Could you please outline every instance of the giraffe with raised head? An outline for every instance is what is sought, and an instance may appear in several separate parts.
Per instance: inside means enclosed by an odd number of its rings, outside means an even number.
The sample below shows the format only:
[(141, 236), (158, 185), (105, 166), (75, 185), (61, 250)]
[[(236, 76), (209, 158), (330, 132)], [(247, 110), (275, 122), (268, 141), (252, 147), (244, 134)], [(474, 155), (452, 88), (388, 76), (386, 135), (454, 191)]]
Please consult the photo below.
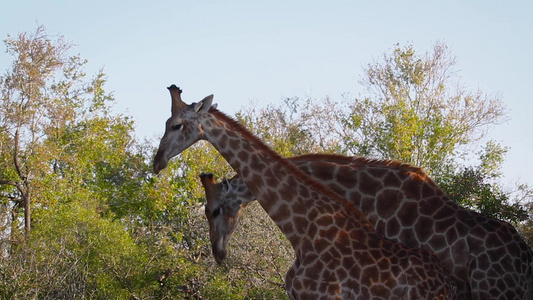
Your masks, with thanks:
[[(533, 298), (533, 252), (512, 225), (461, 207), (454, 203), (422, 169), (395, 161), (383, 160), (372, 160), (361, 157), (351, 157), (336, 155), (322, 155), (312, 154), (289, 158), (295, 165), (307, 174), (331, 188), (342, 197), (349, 200), (364, 213), (379, 233), (395, 241), (403, 243), (410, 247), (419, 247), (435, 253), (456, 282), (458, 299), (519, 299), (524, 300)], [(221, 263), (226, 255), (226, 245), (239, 220), (245, 206), (255, 198), (241, 178), (237, 176), (211, 187), (211, 195), (206, 202), (206, 215), (210, 225), (210, 238), (212, 245), (213, 254), (217, 262)], [(219, 214), (209, 213), (215, 211)]]
[(166, 123), (166, 128), (154, 160), (154, 173), (158, 172), (167, 166), (169, 160), (200, 140), (206, 140), (212, 144), (240, 176), (265, 210), (286, 236), (294, 250), (296, 258), (285, 279), (287, 294), (294, 299), (452, 299), (455, 291), (454, 283), (434, 255), (420, 249), (412, 249), (383, 237), (375, 231), (366, 218), (355, 206), (326, 187), (310, 178), (289, 161), (282, 158), (240, 124), (216, 109), (212, 104), (213, 95), (206, 97), (202, 101), (188, 105), (181, 100), (181, 90), (174, 85), (169, 88), (172, 99), (172, 114)]

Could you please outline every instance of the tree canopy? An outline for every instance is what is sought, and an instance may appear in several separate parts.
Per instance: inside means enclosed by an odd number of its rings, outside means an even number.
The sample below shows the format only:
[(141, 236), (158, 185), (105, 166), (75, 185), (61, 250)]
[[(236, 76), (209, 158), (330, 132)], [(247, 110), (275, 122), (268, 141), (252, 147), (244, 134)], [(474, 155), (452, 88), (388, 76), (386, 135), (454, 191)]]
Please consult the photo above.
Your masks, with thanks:
[(436, 43), (432, 53), (418, 54), (412, 45), (403, 46), (398, 45), (389, 53), (385, 53), (381, 59), (367, 66), (360, 84), (367, 89), (367, 96), (355, 98), (349, 102), (350, 113), (344, 117), (342, 137), (346, 140), (346, 148), (350, 153), (395, 159), (422, 167), (428, 172), (438, 174), (448, 164), (466, 151), (465, 147), (476, 143), (482, 139), (491, 125), (496, 125), (506, 119), (504, 105), (498, 95), (488, 95), (481, 91), (471, 92), (464, 87), (455, 69), (455, 59), (445, 44)]

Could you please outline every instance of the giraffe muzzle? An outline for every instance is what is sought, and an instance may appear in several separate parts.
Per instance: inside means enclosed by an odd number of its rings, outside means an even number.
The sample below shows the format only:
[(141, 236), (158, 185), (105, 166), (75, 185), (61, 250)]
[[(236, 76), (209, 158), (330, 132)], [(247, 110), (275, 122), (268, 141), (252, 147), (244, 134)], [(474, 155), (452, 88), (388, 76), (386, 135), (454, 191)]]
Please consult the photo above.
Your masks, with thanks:
[(218, 264), (222, 264), (225, 259), (227, 255), (226, 244), (226, 239), (222, 237), (218, 237), (212, 244), (212, 252), (215, 259)]

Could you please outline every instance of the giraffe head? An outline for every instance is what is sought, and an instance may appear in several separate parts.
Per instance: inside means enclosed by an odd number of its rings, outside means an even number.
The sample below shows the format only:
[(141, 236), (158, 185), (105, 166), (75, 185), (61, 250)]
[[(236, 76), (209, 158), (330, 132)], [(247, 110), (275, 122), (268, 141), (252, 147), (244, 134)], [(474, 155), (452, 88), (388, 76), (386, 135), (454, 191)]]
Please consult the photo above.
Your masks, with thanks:
[(221, 264), (225, 258), (227, 253), (226, 248), (229, 238), (235, 229), (242, 214), (243, 209), (248, 203), (254, 199), (253, 195), (245, 188), (242, 193), (235, 193), (239, 190), (234, 189), (230, 182), (224, 179), (221, 183), (216, 183), (212, 174), (201, 173), (200, 177), (206, 194), (205, 214), (209, 224), (209, 233), (212, 250), (213, 255), (217, 263)]
[(172, 101), (171, 117), (166, 122), (165, 132), (160, 142), (159, 148), (154, 160), (154, 171), (156, 174), (167, 166), (169, 160), (200, 140), (205, 139), (202, 127), (199, 122), (199, 116), (208, 112), (211, 107), (215, 108), (216, 104), (212, 106), (213, 95), (209, 95), (199, 102), (188, 105), (182, 101), (181, 96), (182, 90), (175, 85), (172, 85), (168, 88), (170, 92)]

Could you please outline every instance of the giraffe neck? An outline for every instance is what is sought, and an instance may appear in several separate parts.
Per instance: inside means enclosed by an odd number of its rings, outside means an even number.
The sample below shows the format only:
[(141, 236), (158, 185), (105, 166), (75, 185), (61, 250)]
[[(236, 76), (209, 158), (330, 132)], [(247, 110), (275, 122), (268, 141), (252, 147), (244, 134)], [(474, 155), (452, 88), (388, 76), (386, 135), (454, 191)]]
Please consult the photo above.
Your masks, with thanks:
[[(287, 178), (296, 168), (285, 161), (274, 151), (267, 146), (259, 139), (237, 122), (216, 109), (211, 109), (207, 120), (201, 123), (208, 125), (203, 127), (206, 140), (212, 144), (240, 176), (249, 189), (256, 197), (264, 199), (268, 196), (269, 190), (278, 189), (282, 188)], [(287, 197), (276, 201), (292, 202), (292, 197)]]
[[(307, 228), (311, 221), (304, 217), (298, 218), (298, 222), (292, 222), (294, 217), (300, 215), (305, 216), (310, 208), (317, 205), (316, 201), (310, 204), (313, 193), (322, 195), (331, 199), (340, 198), (329, 189), (311, 179), (289, 161), (282, 158), (259, 139), (237, 122), (215, 109), (211, 109), (209, 114), (201, 121), (206, 140), (212, 144), (240, 176), (249, 189), (269, 215), (282, 230), (294, 246), (298, 244), (302, 236), (297, 232), (303, 232), (302, 228)], [(331, 207), (331, 214), (344, 209), (342, 204), (349, 205), (348, 201), (343, 202), (341, 198), (337, 207)], [(356, 210), (353, 216), (366, 224), (366, 217)], [(287, 223), (294, 223), (287, 227)]]

